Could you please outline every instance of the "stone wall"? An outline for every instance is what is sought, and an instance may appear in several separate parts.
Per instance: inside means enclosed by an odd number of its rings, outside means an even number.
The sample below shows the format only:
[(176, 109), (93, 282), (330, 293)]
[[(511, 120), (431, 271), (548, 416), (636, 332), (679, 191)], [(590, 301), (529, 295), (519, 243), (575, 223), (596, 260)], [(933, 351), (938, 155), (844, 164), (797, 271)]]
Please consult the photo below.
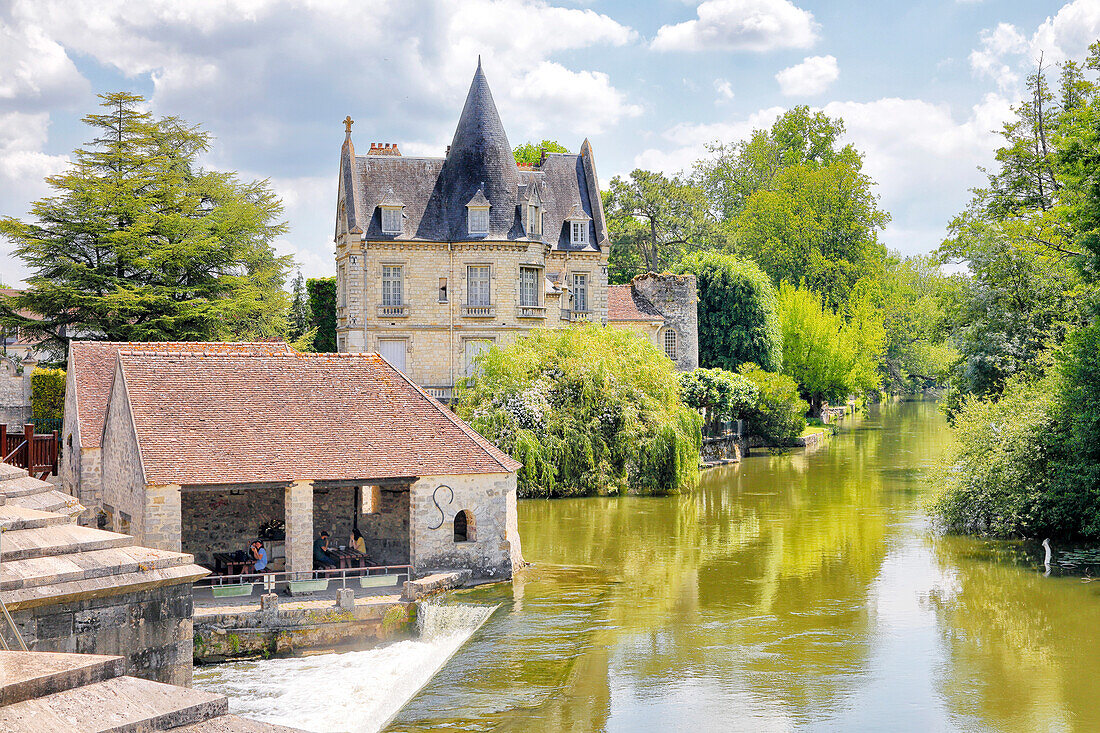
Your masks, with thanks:
[[(678, 336), (678, 344), (676, 366), (679, 371), (690, 371), (698, 367), (698, 340), (697, 285), (694, 275), (680, 275), (648, 273), (634, 278), (631, 284), (633, 289), (647, 300), (665, 317), (666, 327), (674, 328)], [(658, 335), (658, 347), (665, 350)]]
[(9, 430), (17, 429), (21, 431), (24, 424), (30, 421), (32, 417), (30, 393), (30, 374), (33, 369), (34, 362), (28, 362), (23, 374), (18, 374), (18, 364), (15, 360), (0, 356), (0, 422), (9, 426)]
[[(414, 574), (421, 575), (429, 571), (469, 569), (478, 577), (510, 577), (514, 568), (523, 565), (516, 518), (516, 473), (475, 475), (422, 477), (412, 485), (410, 520), (411, 562)], [(454, 521), (457, 514), (464, 509), (472, 514), (474, 519), (469, 525), (470, 541), (455, 542)], [(440, 486), (450, 487), (453, 491), (453, 499), (447, 489)]]
[(379, 493), (381, 510), (372, 514), (359, 514), (358, 525), (365, 542), (367, 554), (373, 564), (408, 564), (410, 560), (409, 530), (410, 526), (410, 491), (407, 487), (383, 487)]
[(187, 583), (55, 605), (47, 605), (11, 612), (22, 637), (32, 651), (40, 651), (118, 655), (125, 658), (125, 674), (171, 684), (189, 686), (191, 682), (193, 649), (192, 638), (192, 585)]
[[(139, 543), (154, 547), (144, 539), (146, 507), (146, 494), (140, 453), (129, 410), (129, 403), (124, 381), (117, 373), (107, 408), (107, 415), (100, 456), (102, 461), (101, 478), (102, 489), (96, 497), (96, 486), (90, 482), (86, 487), (82, 482), (80, 499), (93, 517), (101, 510), (106, 514), (105, 530), (122, 531), (137, 538)], [(81, 460), (82, 473), (93, 473), (92, 463), (85, 454)], [(163, 547), (158, 549), (178, 549), (178, 543), (175, 548)]]
[(245, 489), (238, 492), (183, 490), (181, 511), (182, 551), (193, 554), (197, 563), (209, 568), (214, 568), (213, 553), (246, 550), (252, 541), (258, 538), (259, 526), (273, 520), (285, 520), (284, 489)]
[(736, 462), (741, 460), (749, 454), (748, 439), (732, 436), (704, 438), (701, 450), (701, 457), (705, 463), (732, 461)]

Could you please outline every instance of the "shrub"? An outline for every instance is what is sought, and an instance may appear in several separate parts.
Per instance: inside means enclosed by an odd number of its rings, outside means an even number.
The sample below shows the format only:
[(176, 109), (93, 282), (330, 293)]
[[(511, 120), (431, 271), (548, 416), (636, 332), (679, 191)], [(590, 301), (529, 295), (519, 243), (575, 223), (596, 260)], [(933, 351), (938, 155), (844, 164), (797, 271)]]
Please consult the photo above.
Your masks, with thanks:
[(708, 369), (700, 368), (680, 375), (680, 395), (684, 404), (693, 409), (703, 411), (706, 425), (711, 426), (723, 421), (746, 418), (757, 403), (759, 395), (756, 385), (743, 375), (720, 369)]
[(782, 334), (780, 328), (776, 290), (770, 278), (753, 262), (740, 260), (732, 255), (713, 251), (690, 254), (670, 269), (677, 274), (690, 273), (696, 275), (698, 291), (698, 336), (700, 366), (733, 370), (746, 361), (755, 363), (768, 370), (779, 370), (782, 364)]
[(31, 374), (32, 406), (32, 413), (34, 420), (58, 420), (62, 419), (65, 397), (65, 391), (66, 371), (61, 369), (50, 369), (38, 368)]
[(701, 418), (680, 402), (678, 379), (671, 362), (646, 339), (627, 331), (590, 324), (575, 328), (537, 330), (505, 347), (495, 347), (479, 354), (480, 377), (457, 386), (455, 411), (489, 439), (524, 464), (518, 476), (520, 496), (559, 496), (619, 493), (669, 493), (689, 489), (697, 481)]
[(799, 395), (799, 387), (796, 381), (787, 375), (765, 371), (753, 363), (742, 365), (740, 373), (755, 385), (758, 393), (757, 401), (747, 418), (746, 430), (748, 434), (761, 436), (768, 442), (779, 442), (786, 438), (798, 437), (806, 427), (805, 415), (809, 406)]

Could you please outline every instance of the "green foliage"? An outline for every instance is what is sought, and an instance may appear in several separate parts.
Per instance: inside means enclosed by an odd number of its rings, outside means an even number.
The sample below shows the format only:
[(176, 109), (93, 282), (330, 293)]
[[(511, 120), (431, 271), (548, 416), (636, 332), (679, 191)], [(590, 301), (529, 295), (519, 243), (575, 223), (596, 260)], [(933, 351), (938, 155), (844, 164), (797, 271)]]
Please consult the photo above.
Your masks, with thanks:
[[(611, 269), (621, 271), (618, 276), (628, 282), (633, 276), (647, 271), (661, 272), (688, 252), (713, 244), (714, 222), (702, 189), (685, 179), (678, 177), (669, 178), (659, 173), (635, 169), (626, 180), (618, 176), (612, 179), (604, 200), (615, 261), (608, 262)], [(626, 254), (632, 266), (627, 268), (621, 259)]]
[(49, 369), (37, 368), (31, 373), (32, 409), (32, 415), (35, 420), (58, 420), (62, 418), (65, 399), (65, 392), (66, 372), (62, 369)]
[(292, 282), (292, 297), (289, 315), (289, 327), (288, 336), (291, 341), (299, 339), (311, 329), (311, 315), (309, 297), (306, 291), (305, 281), (300, 270)]
[(518, 146), (513, 150), (516, 163), (536, 166), (540, 164), (543, 152), (562, 153), (569, 153), (569, 150), (556, 141), (544, 140), (538, 144), (527, 142)]
[(779, 443), (787, 438), (798, 437), (806, 427), (806, 415), (809, 405), (801, 399), (797, 382), (789, 376), (766, 371), (754, 364), (748, 363), (741, 366), (739, 373), (748, 379), (757, 388), (757, 402), (746, 418), (746, 434), (761, 436), (770, 443)]
[[(100, 96), (107, 112), (84, 117), (95, 139), (75, 152), (71, 168), (45, 180), (55, 193), (32, 204), (33, 221), (0, 218), (0, 232), (15, 243), (14, 252), (32, 272), (25, 292), (0, 306), (0, 318), (6, 326), (20, 328), (32, 338), (42, 338), (54, 353), (63, 353), (70, 333), (93, 333), (114, 341), (235, 339), (277, 337), (286, 333), (287, 294), (283, 289), (290, 258), (275, 255), (271, 242), (286, 231), (280, 202), (265, 181), (241, 182), (235, 174), (204, 170), (198, 162), (211, 148), (208, 134), (176, 117), (156, 118), (140, 110), (146, 100), (136, 95), (119, 93)], [(41, 315), (40, 319), (19, 316), (19, 309)]]
[(697, 277), (698, 298), (698, 331), (700, 364), (706, 367), (717, 367), (731, 370), (746, 362), (753, 362), (765, 369), (778, 370), (782, 363), (782, 335), (780, 331), (776, 291), (768, 277), (754, 264), (729, 255), (712, 251), (696, 253), (684, 258), (671, 269), (674, 273), (692, 273)]
[(879, 386), (878, 366), (885, 346), (885, 336), (877, 313), (869, 301), (862, 296), (851, 303), (850, 323), (829, 308), (816, 293), (784, 283), (779, 290), (780, 320), (783, 337), (783, 373), (792, 377), (800, 384), (802, 393), (810, 402), (816, 416), (825, 400), (844, 400), (849, 394), (870, 392)]
[(329, 353), (337, 351), (336, 330), (336, 278), (332, 276), (320, 278), (310, 278), (306, 284), (308, 295), (308, 303), (311, 316), (310, 327), (316, 331), (313, 342), (313, 350), (322, 353)]
[(680, 375), (680, 393), (683, 403), (690, 408), (703, 412), (706, 426), (711, 426), (724, 421), (747, 418), (758, 402), (759, 392), (755, 384), (743, 375), (720, 369), (700, 368)]
[(589, 324), (575, 328), (536, 330), (504, 348), (494, 347), (479, 354), (480, 377), (457, 386), (455, 411), (488, 438), (524, 464), (519, 474), (520, 496), (561, 496), (622, 493), (670, 493), (691, 488), (697, 479), (701, 418), (679, 401), (679, 383), (670, 361), (646, 339), (628, 331)]

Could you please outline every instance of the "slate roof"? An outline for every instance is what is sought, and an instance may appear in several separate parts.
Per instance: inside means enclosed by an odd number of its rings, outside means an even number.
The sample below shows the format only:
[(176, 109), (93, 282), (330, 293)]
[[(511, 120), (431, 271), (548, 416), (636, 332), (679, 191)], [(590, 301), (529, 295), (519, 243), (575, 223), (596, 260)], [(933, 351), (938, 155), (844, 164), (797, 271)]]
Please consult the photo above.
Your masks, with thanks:
[[(345, 140), (341, 158), (341, 192), (349, 232), (360, 226), (367, 241), (399, 240), (440, 242), (480, 240), (543, 241), (554, 249), (599, 251), (608, 241), (590, 144), (586, 139), (579, 154), (547, 153), (542, 165), (535, 169), (518, 167), (479, 60), (450, 148), (444, 158), (379, 155), (355, 156), (349, 139)], [(491, 206), (489, 235), (468, 235), (466, 206), (482, 188)], [(390, 191), (404, 204), (404, 231), (396, 235), (382, 233), (379, 206)], [(528, 238), (520, 205), (526, 202), (531, 187), (537, 184), (543, 212), (543, 234)], [(570, 244), (565, 219), (575, 207), (590, 219), (589, 244), (576, 247)]]
[(291, 352), (291, 347), (284, 342), (118, 342), (73, 340), (70, 345), (67, 369), (73, 373), (76, 391), (75, 396), (81, 448), (100, 448), (110, 392), (115, 373), (118, 352), (121, 347), (132, 352), (140, 351), (153, 352), (161, 351), (174, 352), (188, 351), (262, 354)]
[(520, 466), (374, 353), (252, 355), (182, 353), (176, 354), (121, 351), (118, 357), (132, 412), (147, 482), (151, 484), (234, 484), (304, 480), (369, 480), (421, 476), (515, 472)]
[(634, 292), (633, 286), (629, 285), (608, 285), (608, 322), (625, 321), (663, 321), (664, 317), (649, 301)]

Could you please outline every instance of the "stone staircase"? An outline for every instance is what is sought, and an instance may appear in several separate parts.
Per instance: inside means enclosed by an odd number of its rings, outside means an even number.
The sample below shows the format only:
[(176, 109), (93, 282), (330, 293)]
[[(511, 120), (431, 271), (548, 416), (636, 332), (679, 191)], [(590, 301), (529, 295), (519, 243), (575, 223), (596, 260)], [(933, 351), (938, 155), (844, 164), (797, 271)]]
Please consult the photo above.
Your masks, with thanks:
[(228, 701), (224, 696), (123, 675), (123, 658), (109, 656), (38, 652), (0, 652), (0, 731), (7, 733), (39, 733), (145, 733), (151, 731), (172, 731), (182, 733), (296, 733), (294, 729), (253, 721), (228, 714)]

